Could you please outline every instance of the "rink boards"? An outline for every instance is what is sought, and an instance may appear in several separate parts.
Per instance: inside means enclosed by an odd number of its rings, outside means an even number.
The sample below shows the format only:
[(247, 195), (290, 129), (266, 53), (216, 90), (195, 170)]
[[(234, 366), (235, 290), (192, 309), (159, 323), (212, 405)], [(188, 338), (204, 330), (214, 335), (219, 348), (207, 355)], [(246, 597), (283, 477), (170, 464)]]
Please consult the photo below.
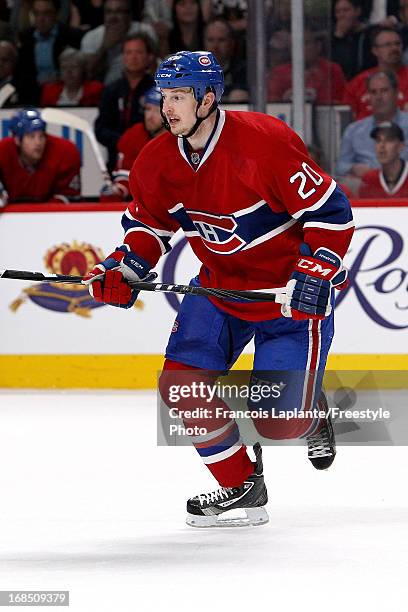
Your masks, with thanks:
[[(91, 300), (85, 288), (1, 280), (0, 303), (0, 387), (150, 388), (154, 386), (179, 301), (178, 297), (144, 293), (136, 308), (129, 311), (97, 305)], [(384, 202), (354, 202), (354, 213), (357, 229), (345, 263), (350, 269), (350, 288), (339, 294), (336, 312), (336, 332), (328, 367), (335, 370), (408, 370), (407, 344), (408, 334), (408, 207), (405, 202), (393, 201), (392, 206)], [(123, 240), (120, 222), (123, 205), (74, 204), (64, 207), (52, 205), (11, 205), (0, 219), (0, 267), (75, 274), (101, 254), (106, 255)], [(162, 281), (185, 283), (198, 272), (199, 264), (189, 248), (182, 234), (178, 233), (173, 240), (173, 250), (160, 263), (157, 270)], [(241, 368), (250, 368), (252, 347), (248, 346), (237, 366)]]

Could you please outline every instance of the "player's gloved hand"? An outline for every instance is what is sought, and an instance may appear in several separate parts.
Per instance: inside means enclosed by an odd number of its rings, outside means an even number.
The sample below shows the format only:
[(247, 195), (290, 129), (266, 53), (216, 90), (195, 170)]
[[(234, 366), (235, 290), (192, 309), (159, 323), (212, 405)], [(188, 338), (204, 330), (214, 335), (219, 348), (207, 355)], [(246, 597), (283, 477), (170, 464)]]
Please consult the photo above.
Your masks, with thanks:
[(128, 191), (126, 187), (119, 182), (105, 182), (102, 187), (100, 191), (100, 202), (115, 202), (126, 201), (128, 195)]
[(281, 313), (286, 317), (291, 317), (296, 320), (311, 319), (323, 319), (332, 312), (331, 300), (331, 292), (333, 287), (340, 290), (347, 286), (347, 269), (343, 267), (341, 258), (333, 252), (325, 248), (320, 248), (312, 255), (310, 248), (305, 242), (300, 248), (301, 255), (286, 287), (286, 294), (287, 302), (281, 306)]
[(142, 280), (149, 282), (157, 278), (157, 273), (149, 273), (150, 266), (147, 262), (132, 252), (126, 244), (118, 248), (103, 261), (95, 266), (83, 279), (83, 283), (88, 285), (89, 291), (92, 297), (97, 301), (124, 308), (129, 308), (133, 306), (137, 298), (139, 291), (132, 289), (129, 283)]

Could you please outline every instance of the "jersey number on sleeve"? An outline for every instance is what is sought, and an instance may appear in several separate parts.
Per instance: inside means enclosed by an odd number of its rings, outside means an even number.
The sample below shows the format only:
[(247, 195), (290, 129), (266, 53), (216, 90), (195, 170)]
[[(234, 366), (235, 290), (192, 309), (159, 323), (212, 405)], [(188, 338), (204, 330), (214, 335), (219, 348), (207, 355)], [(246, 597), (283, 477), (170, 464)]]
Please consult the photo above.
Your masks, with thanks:
[(305, 162), (303, 162), (302, 167), (303, 171), (299, 171), (290, 177), (290, 183), (292, 184), (298, 179), (300, 180), (300, 184), (298, 188), (298, 193), (303, 200), (309, 197), (316, 192), (315, 187), (312, 187), (307, 191), (304, 190), (309, 187), (310, 183), (307, 186), (308, 178), (317, 186), (321, 185), (323, 181), (323, 177), (314, 170)]

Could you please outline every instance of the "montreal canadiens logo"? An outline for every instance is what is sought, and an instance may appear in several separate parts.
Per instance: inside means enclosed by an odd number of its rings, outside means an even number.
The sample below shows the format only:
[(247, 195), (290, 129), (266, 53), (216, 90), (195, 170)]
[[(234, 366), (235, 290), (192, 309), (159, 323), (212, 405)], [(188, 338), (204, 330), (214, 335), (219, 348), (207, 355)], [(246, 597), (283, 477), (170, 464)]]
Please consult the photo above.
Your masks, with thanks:
[(198, 62), (203, 66), (207, 66), (211, 64), (211, 61), (209, 57), (207, 56), (201, 56), (198, 58)]
[(236, 235), (235, 232), (238, 226), (236, 221), (232, 215), (225, 215), (219, 216), (207, 213), (199, 212), (188, 210), (187, 213), (194, 225), (206, 247), (213, 252), (226, 255), (231, 254), (241, 249), (246, 243), (243, 239)]

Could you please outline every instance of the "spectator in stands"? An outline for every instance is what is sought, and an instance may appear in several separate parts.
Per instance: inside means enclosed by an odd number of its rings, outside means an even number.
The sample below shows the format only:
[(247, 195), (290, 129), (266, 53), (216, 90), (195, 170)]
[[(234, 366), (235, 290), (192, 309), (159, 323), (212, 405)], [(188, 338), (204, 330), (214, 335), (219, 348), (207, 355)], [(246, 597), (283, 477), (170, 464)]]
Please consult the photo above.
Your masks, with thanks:
[(248, 99), (248, 88), (246, 80), (246, 66), (244, 62), (237, 60), (234, 53), (235, 49), (235, 43), (234, 34), (228, 22), (221, 18), (216, 18), (207, 24), (204, 31), (204, 48), (214, 54), (221, 66), (224, 72), (224, 79), (225, 87), (223, 97), (223, 102), (246, 102)]
[(399, 7), (399, 16), (398, 29), (402, 39), (404, 52), (403, 55), (403, 62), (406, 66), (408, 63), (408, 0), (400, 0)]
[(215, 16), (220, 17), (228, 21), (232, 29), (236, 32), (245, 32), (247, 28), (247, 20), (248, 6), (247, 0), (212, 0), (212, 14)]
[(100, 143), (108, 148), (109, 156), (108, 168), (113, 170), (116, 160), (117, 152), (116, 148), (119, 139), (123, 132), (135, 123), (143, 121), (143, 113), (142, 98), (147, 91), (155, 85), (154, 78), (146, 72), (154, 56), (154, 49), (150, 38), (142, 33), (128, 35), (123, 45), (124, 76), (107, 86), (102, 93), (98, 116), (95, 122), (95, 134)]
[(378, 199), (391, 198), (408, 198), (408, 161), (402, 159), (402, 154), (405, 148), (404, 133), (398, 125), (390, 122), (380, 123), (369, 135), (375, 140), (375, 148), (378, 161), (380, 165), (380, 169), (373, 169), (364, 175), (358, 194), (359, 198), (374, 198)]
[(14, 80), (14, 72), (17, 60), (17, 51), (15, 47), (11, 42), (2, 40), (4, 41), (0, 41), (0, 108), (5, 108), (15, 106), (18, 102), (18, 93), (16, 88), (16, 84)]
[(172, 26), (172, 8), (173, 0), (147, 0), (145, 3), (143, 13), (143, 21), (151, 23), (155, 29), (157, 24), (163, 24), (169, 31)]
[(43, 85), (41, 97), (41, 106), (98, 106), (103, 86), (99, 81), (95, 81), (85, 80), (86, 72), (86, 57), (82, 52), (73, 48), (67, 48), (62, 53), (59, 59), (60, 69), (60, 80), (52, 83), (47, 83)]
[(173, 27), (169, 33), (168, 42), (168, 50), (171, 53), (181, 50), (195, 51), (203, 49), (203, 31), (204, 23), (200, 1), (198, 0), (174, 0), (172, 12), (172, 17)]
[(125, 131), (123, 135), (119, 139), (117, 148), (118, 154), (118, 158), (115, 169), (113, 173), (113, 182), (112, 186), (104, 186), (101, 195), (101, 201), (115, 201), (126, 200), (130, 198), (129, 185), (129, 173), (135, 160), (144, 146), (151, 140), (165, 132), (165, 128), (160, 108), (161, 100), (161, 93), (159, 88), (156, 86), (148, 90), (145, 95), (143, 101), (143, 122), (134, 125)]
[(150, 24), (153, 28), (156, 34), (158, 40), (159, 56), (163, 57), (168, 54), (168, 41), (169, 33), (172, 28), (172, 0), (147, 0), (145, 3), (143, 13), (143, 21)]
[(361, 4), (359, 0), (335, 0), (334, 11), (335, 20), (333, 33), (331, 40), (331, 60), (337, 63), (341, 66), (347, 81), (363, 70), (368, 68), (371, 64), (369, 62), (369, 44), (367, 30), (361, 19)]
[(269, 39), (269, 52), (268, 56), (269, 62), (268, 62), (270, 70), (276, 66), (290, 62), (290, 49), (291, 39), (289, 30), (281, 29), (283, 30), (274, 30)]
[(66, 46), (78, 48), (82, 35), (81, 31), (65, 25), (57, 21), (58, 9), (56, 0), (34, 0), (33, 4), (34, 26), (22, 33), (17, 68), (18, 87), (20, 95), (20, 101), (26, 104), (34, 104), (38, 102), (40, 91), (40, 87), (43, 83), (56, 80), (58, 72), (58, 57)]
[(46, 125), (38, 111), (34, 109), (27, 109), (18, 112), (11, 120), (10, 125), (12, 136), (0, 140), (0, 188), (2, 204), (9, 202), (67, 202), (71, 199), (77, 199), (80, 195), (80, 153), (74, 144), (68, 140), (46, 134)]
[[(349, 178), (359, 179), (372, 168), (378, 167), (378, 161), (375, 154), (374, 141), (370, 138), (370, 134), (375, 127), (385, 121), (390, 121), (398, 124), (408, 139), (408, 113), (401, 111), (398, 107), (398, 82), (394, 72), (385, 72), (379, 71), (369, 75), (367, 87), (370, 98), (370, 105), (373, 110), (373, 115), (357, 121), (349, 125), (346, 129), (342, 139), (339, 158), (337, 166), (337, 173), (342, 176), (348, 175)], [(359, 180), (355, 180), (350, 186), (356, 188), (359, 184)], [(408, 148), (403, 154), (405, 159), (408, 159)]]
[(103, 24), (104, 18), (104, 7), (103, 9), (104, 0), (72, 0), (71, 5), (71, 17), (70, 22), (71, 26), (78, 27), (85, 31), (93, 29)]
[(151, 37), (152, 41), (156, 41), (156, 34), (150, 25), (131, 20), (131, 10), (129, 0), (106, 0), (104, 7), (104, 24), (86, 33), (81, 44), (81, 50), (88, 55), (89, 71), (90, 77), (102, 80), (105, 84), (109, 84), (121, 77), (123, 66), (121, 53), (123, 42), (128, 34), (144, 33)]
[[(304, 38), (305, 81), (306, 100), (320, 104), (332, 104), (340, 102), (343, 98), (345, 79), (340, 66), (321, 57), (322, 46), (315, 33), (305, 28)], [(269, 73), (268, 84), (268, 100), (272, 102), (292, 101), (292, 63), (287, 63), (273, 68)]]
[(281, 0), (278, 2), (273, 2), (269, 9), (269, 17), (267, 25), (269, 35), (273, 32), (278, 30), (282, 30), (291, 31), (291, 0)]
[[(6, 0), (11, 4), (10, 24), (13, 31), (18, 35), (28, 29), (33, 25), (33, 0)], [(71, 4), (70, 0), (58, 0), (58, 19), (61, 23), (68, 24), (71, 10)]]
[(367, 77), (371, 74), (378, 71), (393, 71), (398, 78), (399, 88), (398, 105), (403, 111), (408, 103), (408, 67), (402, 65), (402, 42), (400, 34), (394, 29), (387, 27), (383, 27), (374, 31), (372, 39), (372, 52), (375, 56), (379, 65), (364, 71), (355, 77), (347, 84), (344, 98), (344, 102), (350, 105), (355, 119), (361, 119), (371, 114), (370, 97), (367, 90)]

